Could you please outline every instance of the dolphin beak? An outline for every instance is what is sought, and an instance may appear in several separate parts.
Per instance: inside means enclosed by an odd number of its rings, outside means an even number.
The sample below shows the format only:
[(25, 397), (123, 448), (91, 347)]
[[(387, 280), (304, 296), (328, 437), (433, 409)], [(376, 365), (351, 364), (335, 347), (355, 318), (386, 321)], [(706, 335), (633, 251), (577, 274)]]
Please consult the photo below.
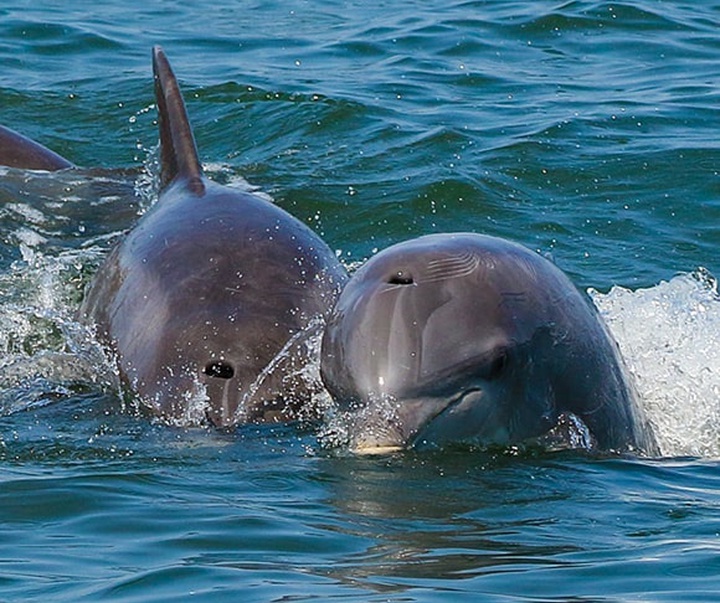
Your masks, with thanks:
[(352, 429), (353, 435), (350, 445), (350, 452), (359, 455), (381, 455), (394, 453), (403, 450), (406, 446), (406, 439), (400, 425), (391, 417), (382, 417), (383, 413), (364, 420), (354, 421), (355, 424)]
[(375, 444), (365, 445), (360, 445), (350, 449), (352, 453), (362, 456), (378, 456), (396, 453), (402, 451), (405, 447), (398, 445), (391, 445), (383, 446)]
[(214, 401), (206, 406), (206, 417), (214, 427), (221, 429), (231, 427), (236, 424), (237, 420), (238, 407), (237, 396), (238, 398), (237, 386), (233, 379), (207, 379), (205, 383), (208, 399)]

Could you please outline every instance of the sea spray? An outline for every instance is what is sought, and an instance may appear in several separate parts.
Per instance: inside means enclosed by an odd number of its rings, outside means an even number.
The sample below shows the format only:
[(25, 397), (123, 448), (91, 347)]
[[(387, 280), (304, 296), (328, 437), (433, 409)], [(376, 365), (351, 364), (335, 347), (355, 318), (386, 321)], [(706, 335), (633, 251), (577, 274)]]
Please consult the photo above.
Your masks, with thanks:
[(680, 275), (651, 287), (634, 291), (616, 285), (605, 295), (591, 288), (590, 294), (616, 339), (630, 371), (635, 379), (640, 399), (654, 427), (663, 456), (696, 456), (716, 458), (720, 456), (720, 343), (720, 301), (717, 295), (717, 280), (703, 268), (692, 273)]

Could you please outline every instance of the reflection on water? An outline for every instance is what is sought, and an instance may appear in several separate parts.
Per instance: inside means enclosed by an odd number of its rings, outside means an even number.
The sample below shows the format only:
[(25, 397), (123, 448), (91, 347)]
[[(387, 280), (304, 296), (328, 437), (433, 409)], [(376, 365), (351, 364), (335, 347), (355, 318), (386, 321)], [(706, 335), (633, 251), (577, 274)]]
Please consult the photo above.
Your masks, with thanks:
[(329, 459), (323, 466), (324, 473), (332, 475), (331, 504), (352, 519), (342, 529), (354, 537), (368, 539), (371, 543), (366, 550), (343, 558), (327, 572), (332, 578), (356, 582), (378, 590), (402, 590), (402, 580), (464, 580), (526, 566), (553, 566), (563, 564), (562, 555), (583, 549), (579, 543), (557, 539), (553, 532), (558, 517), (543, 516), (541, 512), (574, 497), (567, 484), (583, 480), (583, 469), (572, 466), (507, 456), (459, 451), (455, 453), (404, 454), (383, 459)]
[[(530, 457), (462, 452), (407, 454), (385, 458), (325, 458), (319, 478), (329, 485), (329, 503), (339, 511), (344, 521), (327, 526), (330, 531), (369, 543), (363, 549), (341, 557), (329, 567), (317, 569), (321, 574), (378, 592), (398, 592), (419, 588), (461, 593), (502, 591), (509, 595), (571, 600), (574, 592), (591, 596), (609, 595), (616, 589), (646, 589), (642, 576), (669, 561), (664, 554), (670, 534), (678, 535), (678, 519), (687, 515), (688, 504), (713, 505), (713, 515), (718, 515), (710, 493), (698, 496), (689, 491), (657, 488), (673, 471), (627, 461), (610, 459), (587, 462), (569, 453)], [(613, 570), (602, 578), (602, 588), (590, 579), (600, 558)], [(644, 496), (650, 483), (658, 498), (650, 504)]]

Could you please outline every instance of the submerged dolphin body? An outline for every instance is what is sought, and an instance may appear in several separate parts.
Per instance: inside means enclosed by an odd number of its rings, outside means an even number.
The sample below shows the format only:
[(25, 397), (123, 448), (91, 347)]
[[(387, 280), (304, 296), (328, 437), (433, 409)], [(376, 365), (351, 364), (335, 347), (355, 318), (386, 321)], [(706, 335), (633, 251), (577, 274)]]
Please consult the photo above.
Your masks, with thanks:
[(326, 387), (342, 409), (356, 417), (351, 445), (358, 452), (374, 452), (428, 444), (469, 441), (485, 445), (509, 445), (542, 436), (555, 428), (562, 417), (575, 416), (585, 424), (598, 449), (656, 451), (653, 436), (638, 407), (615, 344), (594, 308), (553, 263), (520, 245), (502, 239), (474, 234), (463, 233), (427, 236), (395, 245), (374, 256), (351, 277), (326, 325), (322, 345), (321, 374)]
[(203, 175), (180, 89), (164, 52), (158, 46), (152, 50), (161, 143), (161, 178), (159, 199), (106, 259), (90, 286), (80, 312), (97, 325), (99, 335), (115, 351), (121, 375), (144, 404), (169, 422), (192, 425), (207, 418), (216, 426), (230, 426), (241, 422), (289, 419), (307, 397), (306, 383), (295, 374), (309, 361), (308, 338), (314, 325), (329, 313), (347, 276), (334, 254), (313, 231), (286, 212), (258, 195), (214, 183)]
[(73, 164), (51, 150), (28, 138), (4, 126), (0, 126), (0, 165), (22, 169), (52, 171), (74, 167)]

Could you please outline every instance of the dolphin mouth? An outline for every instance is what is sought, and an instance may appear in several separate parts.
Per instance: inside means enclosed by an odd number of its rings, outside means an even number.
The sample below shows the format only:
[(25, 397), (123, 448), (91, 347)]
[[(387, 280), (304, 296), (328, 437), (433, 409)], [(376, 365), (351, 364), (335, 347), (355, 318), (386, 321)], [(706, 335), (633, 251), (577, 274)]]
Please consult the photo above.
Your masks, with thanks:
[(406, 439), (400, 426), (396, 421), (383, 416), (378, 416), (356, 422), (352, 429), (355, 431), (349, 445), (349, 451), (355, 455), (364, 456), (370, 456), (396, 453), (406, 448)]
[(464, 400), (468, 392), (464, 393), (449, 400), (430, 397), (395, 401), (390, 405), (369, 406), (364, 408), (361, 416), (354, 423), (353, 429), (355, 433), (349, 445), (350, 453), (362, 456), (384, 455), (391, 454), (414, 448), (427, 442), (424, 436), (437, 420), (441, 419)]
[[(428, 414), (418, 425), (408, 443), (408, 447), (417, 448), (429, 445), (440, 445), (445, 442), (462, 440), (474, 435), (478, 428), (468, 430), (468, 426), (478, 424), (477, 417), (470, 422), (459, 423), (468, 411), (468, 401), (471, 397), (477, 407), (477, 402), (483, 398), (483, 390), (479, 388), (474, 388), (464, 391), (459, 395), (447, 400), (424, 400), (425, 404), (432, 404), (433, 408), (428, 408)], [(483, 422), (487, 422), (487, 416), (491, 414), (489, 409), (485, 409)], [(477, 408), (473, 409), (477, 412)]]

